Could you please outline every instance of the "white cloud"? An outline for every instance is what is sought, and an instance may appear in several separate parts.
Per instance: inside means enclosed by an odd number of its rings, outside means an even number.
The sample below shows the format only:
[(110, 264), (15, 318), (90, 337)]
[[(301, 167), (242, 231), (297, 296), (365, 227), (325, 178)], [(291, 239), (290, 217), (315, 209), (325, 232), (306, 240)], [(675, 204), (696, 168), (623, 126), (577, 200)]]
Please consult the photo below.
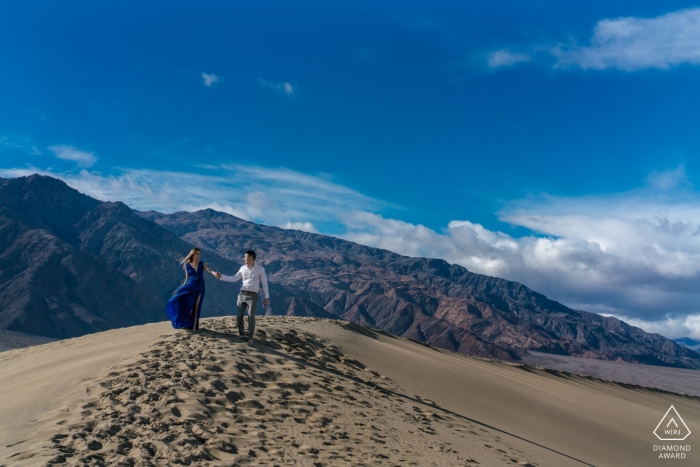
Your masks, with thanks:
[(90, 167), (98, 160), (93, 153), (80, 150), (72, 146), (64, 145), (56, 145), (48, 148), (50, 151), (54, 152), (57, 158), (64, 160), (76, 162), (79, 167)]
[(318, 231), (312, 223), (308, 222), (288, 222), (280, 227), (287, 229), (299, 230), (313, 233), (317, 233)]
[(291, 97), (295, 95), (297, 89), (297, 85), (287, 82), (272, 82), (262, 79), (257, 80), (262, 86), (279, 92), (284, 94), (289, 97)]
[(101, 200), (110, 201), (122, 201), (134, 209), (143, 210), (156, 210), (167, 213), (183, 210), (192, 211), (209, 208), (228, 213), (244, 219), (282, 227), (315, 232), (317, 222), (327, 224), (338, 223), (338, 213), (359, 209), (373, 210), (385, 208), (388, 204), (365, 196), (354, 190), (335, 183), (326, 175), (314, 176), (283, 168), (274, 169), (252, 166), (232, 165), (206, 167), (203, 173), (126, 169), (117, 175), (105, 175), (99, 172), (84, 170), (77, 172), (58, 172), (33, 168), (0, 170), (0, 177), (17, 177), (38, 173), (59, 178), (80, 191)]
[(210, 87), (221, 79), (220, 77), (214, 74), (208, 74), (203, 72), (202, 75), (203, 83), (206, 87)]
[(487, 65), (491, 68), (496, 68), (513, 65), (517, 63), (527, 62), (530, 61), (530, 56), (526, 54), (512, 52), (506, 49), (502, 49), (490, 53), (487, 58)]
[(554, 56), (557, 60), (554, 67), (562, 69), (572, 67), (585, 69), (602, 70), (612, 68), (627, 71), (634, 71), (653, 68), (658, 69), (666, 69), (683, 64), (700, 65), (700, 8), (692, 8), (669, 13), (653, 18), (625, 17), (600, 20), (595, 26), (588, 46), (575, 43), (553, 45), (539, 44), (531, 47), (528, 53), (514, 53), (505, 48), (488, 54), (487, 63), (490, 68), (498, 68), (528, 61), (542, 54)]
[(696, 314), (683, 317), (674, 318), (670, 318), (660, 321), (648, 321), (631, 317), (621, 316), (615, 316), (633, 326), (643, 329), (648, 332), (661, 334), (671, 339), (683, 337), (690, 337), (694, 339), (700, 339), (700, 314)]
[(589, 46), (557, 47), (552, 53), (558, 57), (558, 67), (577, 66), (584, 69), (595, 69), (599, 70), (613, 68), (630, 71), (652, 68), (665, 69), (684, 63), (693, 64), (700, 64), (700, 7), (670, 13), (653, 18), (641, 18), (629, 17), (601, 20), (596, 24)]

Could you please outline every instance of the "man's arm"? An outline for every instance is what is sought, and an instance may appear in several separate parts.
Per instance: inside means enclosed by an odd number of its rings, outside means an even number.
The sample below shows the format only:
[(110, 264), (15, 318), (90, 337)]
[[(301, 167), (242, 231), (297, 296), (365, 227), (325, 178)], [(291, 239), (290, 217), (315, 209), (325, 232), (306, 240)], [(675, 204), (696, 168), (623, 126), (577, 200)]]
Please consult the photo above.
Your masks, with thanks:
[(219, 279), (223, 281), (230, 282), (235, 282), (242, 279), (242, 275), (240, 271), (235, 274), (236, 275), (230, 276), (229, 276), (221, 274), (220, 278)]
[(267, 279), (266, 274), (264, 268), (261, 268), (260, 277), (263, 289), (264, 295), (264, 297), (263, 306), (267, 306), (269, 303), (269, 292)]

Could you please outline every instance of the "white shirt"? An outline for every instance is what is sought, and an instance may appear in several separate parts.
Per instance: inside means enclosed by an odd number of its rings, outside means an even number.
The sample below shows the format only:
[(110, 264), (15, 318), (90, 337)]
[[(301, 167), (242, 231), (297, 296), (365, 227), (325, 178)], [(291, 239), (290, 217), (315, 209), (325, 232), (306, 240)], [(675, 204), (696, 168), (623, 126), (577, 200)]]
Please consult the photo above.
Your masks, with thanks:
[(242, 283), (241, 290), (258, 293), (260, 288), (261, 281), (265, 298), (269, 300), (269, 293), (267, 279), (265, 271), (263, 267), (255, 263), (251, 270), (247, 265), (243, 265), (234, 276), (230, 276), (222, 275), (220, 280), (230, 282), (235, 282), (242, 279)]

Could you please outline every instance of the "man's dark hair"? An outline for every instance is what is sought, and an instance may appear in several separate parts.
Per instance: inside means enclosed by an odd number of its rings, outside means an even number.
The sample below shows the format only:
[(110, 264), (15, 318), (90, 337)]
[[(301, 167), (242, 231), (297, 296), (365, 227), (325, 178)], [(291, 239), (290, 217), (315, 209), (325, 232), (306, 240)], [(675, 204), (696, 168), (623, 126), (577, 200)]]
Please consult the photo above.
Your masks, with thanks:
[(256, 254), (255, 251), (251, 250), (247, 250), (245, 254), (252, 256), (252, 257), (255, 261), (256, 258)]

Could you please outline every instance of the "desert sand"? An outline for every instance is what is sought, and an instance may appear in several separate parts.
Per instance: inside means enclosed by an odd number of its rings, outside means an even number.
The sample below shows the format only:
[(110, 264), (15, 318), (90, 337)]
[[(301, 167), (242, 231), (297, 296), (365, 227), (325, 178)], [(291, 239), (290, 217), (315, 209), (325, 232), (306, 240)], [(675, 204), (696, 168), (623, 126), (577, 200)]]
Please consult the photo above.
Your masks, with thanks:
[[(289, 317), (262, 317), (259, 321), (255, 344), (250, 345), (235, 337), (233, 318), (206, 319), (200, 332), (174, 331), (167, 322), (109, 331), (0, 354), (0, 466), (49, 465), (264, 465), (509, 466), (609, 466), (698, 465), (695, 439), (700, 433), (700, 401), (698, 397), (527, 366), (488, 361), (436, 349), (342, 321)], [(672, 404), (679, 412), (692, 434), (680, 444), (692, 446), (685, 459), (659, 460), (653, 445), (664, 444), (651, 433)]]

